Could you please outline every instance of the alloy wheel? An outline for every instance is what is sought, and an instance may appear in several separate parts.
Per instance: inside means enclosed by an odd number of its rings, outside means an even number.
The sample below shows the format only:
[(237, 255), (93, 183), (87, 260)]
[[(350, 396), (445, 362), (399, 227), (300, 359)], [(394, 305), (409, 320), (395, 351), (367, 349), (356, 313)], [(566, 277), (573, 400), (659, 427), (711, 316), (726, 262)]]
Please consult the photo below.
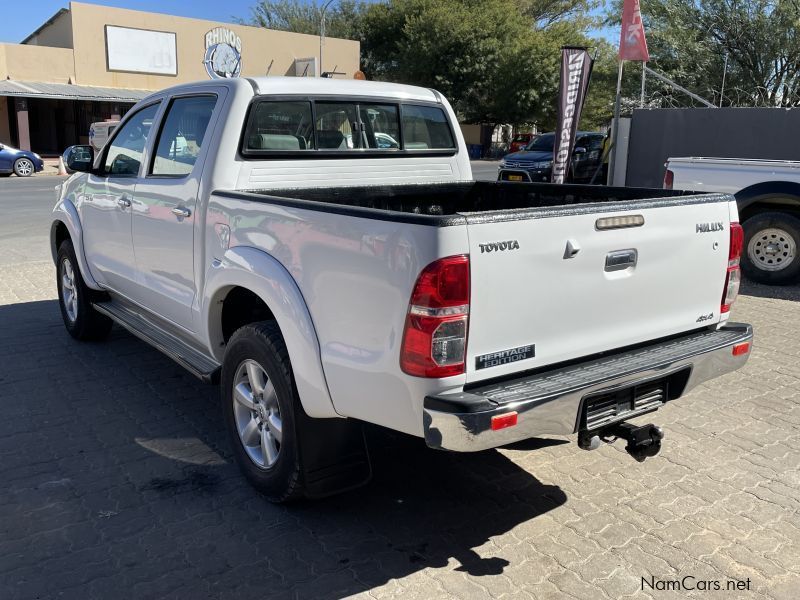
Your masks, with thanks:
[(61, 263), (61, 275), (62, 301), (66, 314), (71, 324), (76, 321), (78, 313), (78, 301), (74, 269), (69, 258), (64, 258)]
[(266, 372), (255, 360), (247, 359), (241, 363), (237, 369), (234, 379), (232, 399), (235, 422), (240, 441), (251, 461), (260, 468), (268, 469), (275, 465), (279, 457), (282, 438), (282, 419), (275, 389)]

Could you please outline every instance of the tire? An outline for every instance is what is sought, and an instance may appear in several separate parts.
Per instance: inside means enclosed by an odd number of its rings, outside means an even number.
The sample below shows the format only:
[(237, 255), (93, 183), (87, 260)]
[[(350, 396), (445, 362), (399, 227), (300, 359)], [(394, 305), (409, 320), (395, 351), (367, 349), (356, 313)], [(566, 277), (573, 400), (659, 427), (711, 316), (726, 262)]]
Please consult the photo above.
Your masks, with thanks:
[(785, 285), (796, 283), (800, 277), (800, 219), (788, 213), (773, 211), (757, 214), (743, 223), (745, 237), (741, 263), (744, 274), (753, 281), (769, 285)]
[(60, 309), (66, 329), (73, 338), (84, 341), (98, 341), (107, 338), (113, 324), (111, 319), (99, 313), (92, 307), (91, 302), (101, 298), (102, 294), (90, 289), (86, 286), (79, 269), (73, 245), (70, 240), (64, 240), (59, 248), (57, 256), (57, 285)]
[(29, 177), (35, 173), (35, 167), (32, 160), (25, 157), (23, 157), (16, 160), (13, 166), (14, 172), (17, 176), (22, 177)]
[(226, 348), (221, 377), (221, 398), (223, 414), (235, 459), (248, 481), (269, 500), (276, 503), (291, 501), (304, 496), (301, 457), (297, 432), (298, 413), (302, 411), (285, 343), (276, 323), (271, 320), (243, 326), (232, 335)]

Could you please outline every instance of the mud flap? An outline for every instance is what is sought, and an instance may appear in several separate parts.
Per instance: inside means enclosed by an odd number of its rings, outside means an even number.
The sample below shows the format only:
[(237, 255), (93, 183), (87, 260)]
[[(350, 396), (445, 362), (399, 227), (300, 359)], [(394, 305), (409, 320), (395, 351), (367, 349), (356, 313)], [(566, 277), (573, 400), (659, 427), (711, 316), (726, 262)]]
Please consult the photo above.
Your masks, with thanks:
[(319, 498), (340, 493), (363, 486), (371, 480), (372, 470), (362, 423), (352, 419), (321, 419), (309, 418), (301, 408), (297, 415), (298, 420), (297, 427), (306, 494), (307, 498)]

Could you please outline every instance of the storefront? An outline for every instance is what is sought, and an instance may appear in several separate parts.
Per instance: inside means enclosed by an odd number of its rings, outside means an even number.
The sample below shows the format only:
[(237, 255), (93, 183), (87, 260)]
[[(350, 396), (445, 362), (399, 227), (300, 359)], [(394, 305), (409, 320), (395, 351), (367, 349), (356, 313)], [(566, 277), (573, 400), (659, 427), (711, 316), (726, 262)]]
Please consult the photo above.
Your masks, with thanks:
[(71, 2), (68, 9), (62, 9), (19, 44), (0, 44), (0, 142), (45, 154), (58, 154), (68, 145), (88, 142), (89, 125), (93, 122), (120, 118), (133, 104), (153, 91), (181, 83), (212, 78), (276, 75), (309, 76), (335, 72), (337, 77), (353, 78), (359, 67), (359, 42), (332, 38), (325, 38), (324, 65), (319, 69), (320, 38), (316, 36)]

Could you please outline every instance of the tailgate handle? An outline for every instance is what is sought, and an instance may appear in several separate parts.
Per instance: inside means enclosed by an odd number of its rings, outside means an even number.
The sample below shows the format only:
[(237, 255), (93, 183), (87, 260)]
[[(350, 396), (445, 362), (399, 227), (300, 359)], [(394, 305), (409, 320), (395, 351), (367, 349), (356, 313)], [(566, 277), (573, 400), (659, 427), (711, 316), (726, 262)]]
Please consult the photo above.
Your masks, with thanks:
[(605, 271), (608, 272), (623, 270), (637, 265), (638, 253), (636, 249), (626, 249), (611, 252), (607, 254), (605, 264)]

